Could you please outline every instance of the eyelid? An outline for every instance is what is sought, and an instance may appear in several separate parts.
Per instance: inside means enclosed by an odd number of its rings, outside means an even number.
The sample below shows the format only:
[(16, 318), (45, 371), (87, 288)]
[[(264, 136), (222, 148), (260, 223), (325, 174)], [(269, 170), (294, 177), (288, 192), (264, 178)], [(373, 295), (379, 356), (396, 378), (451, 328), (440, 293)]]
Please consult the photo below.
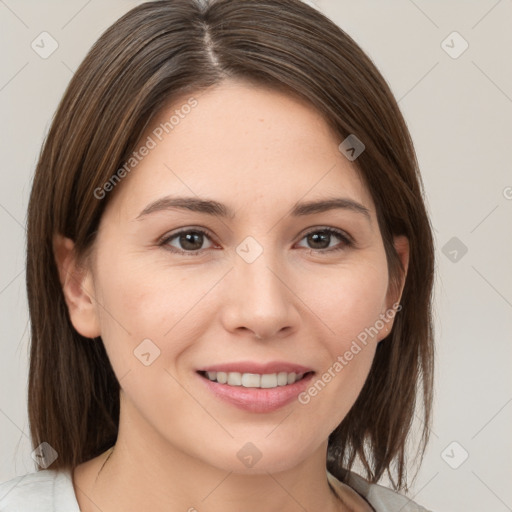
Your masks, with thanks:
[[(208, 229), (200, 227), (188, 226), (184, 228), (180, 228), (176, 231), (168, 232), (159, 238), (156, 243), (159, 246), (165, 246), (171, 240), (183, 233), (196, 232), (204, 235), (215, 245), (219, 245), (215, 240), (215, 238)], [(171, 252), (193, 254), (199, 254), (211, 248), (196, 250), (198, 251), (189, 251), (181, 250), (177, 248), (173, 247), (172, 249), (169, 249)]]
[(342, 239), (346, 239), (349, 243), (355, 244), (355, 241), (351, 235), (345, 231), (340, 229), (329, 226), (315, 226), (302, 234), (300, 240), (306, 236), (313, 233), (325, 231), (334, 233), (341, 237)]
[(332, 254), (351, 249), (357, 248), (357, 244), (352, 236), (341, 229), (327, 226), (317, 226), (310, 229), (301, 235), (299, 242), (309, 235), (315, 233), (327, 232), (331, 236), (336, 236), (341, 242), (333, 247), (321, 249), (316, 249), (305, 247), (301, 248), (310, 254), (314, 254), (327, 256)]

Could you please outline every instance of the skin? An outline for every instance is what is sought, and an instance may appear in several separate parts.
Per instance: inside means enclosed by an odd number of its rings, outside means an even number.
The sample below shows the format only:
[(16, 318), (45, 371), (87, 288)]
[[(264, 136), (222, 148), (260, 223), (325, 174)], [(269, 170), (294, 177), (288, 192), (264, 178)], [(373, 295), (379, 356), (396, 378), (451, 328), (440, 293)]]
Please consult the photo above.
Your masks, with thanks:
[[(348, 486), (339, 485), (337, 498), (328, 487), (325, 468), (328, 436), (344, 418), (360, 392), (368, 374), (377, 344), (390, 332), (392, 320), (307, 405), (295, 401), (272, 413), (245, 412), (211, 395), (195, 371), (205, 365), (244, 360), (262, 362), (281, 360), (310, 366), (320, 376), (351, 347), (352, 341), (400, 299), (389, 292), (387, 262), (372, 199), (351, 163), (338, 149), (341, 140), (312, 107), (290, 95), (231, 79), (197, 96), (198, 104), (116, 187), (105, 211), (91, 255), (84, 263), (77, 260), (71, 240), (55, 236), (55, 252), (73, 327), (87, 338), (101, 336), (121, 388), (120, 434), (114, 449), (76, 467), (73, 474), (76, 496), (82, 511), (173, 511), (244, 512), (315, 510), (370, 510)], [(156, 212), (137, 218), (147, 205), (170, 194), (214, 199), (230, 207), (236, 216), (222, 219), (207, 214), (175, 209)], [(335, 196), (349, 198), (369, 208), (370, 219), (353, 211), (338, 209), (295, 218), (288, 214), (295, 203)], [(172, 253), (172, 248), (192, 250), (177, 237), (160, 246), (158, 240), (183, 228), (201, 228), (212, 234), (194, 242), (203, 252), (194, 256)], [(253, 263), (246, 262), (235, 250), (248, 235), (254, 238), (264, 251)], [(150, 338), (161, 354), (147, 367), (133, 353), (142, 340)], [(356, 246), (347, 246), (335, 234), (315, 244), (307, 234), (328, 227), (341, 230), (353, 238)], [(236, 453), (249, 441), (261, 452), (261, 458), (251, 469), (242, 464)], [(151, 130), (187, 101), (187, 95), (162, 112), (141, 139), (141, 145)], [(406, 269), (409, 256), (408, 239), (397, 237), (394, 245)]]

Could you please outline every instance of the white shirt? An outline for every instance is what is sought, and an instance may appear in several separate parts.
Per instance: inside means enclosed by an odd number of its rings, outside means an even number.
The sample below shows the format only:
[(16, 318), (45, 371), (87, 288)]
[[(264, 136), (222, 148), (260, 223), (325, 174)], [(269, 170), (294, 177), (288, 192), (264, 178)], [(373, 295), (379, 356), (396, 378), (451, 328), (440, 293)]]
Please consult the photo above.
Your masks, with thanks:
[[(0, 485), (0, 512), (80, 512), (73, 485), (71, 471), (46, 469), (16, 477)], [(369, 483), (357, 474), (350, 472), (350, 480), (346, 483), (361, 495), (372, 505), (376, 512), (430, 512), (406, 497), (380, 485)], [(327, 475), (334, 487), (340, 483), (329, 471)]]

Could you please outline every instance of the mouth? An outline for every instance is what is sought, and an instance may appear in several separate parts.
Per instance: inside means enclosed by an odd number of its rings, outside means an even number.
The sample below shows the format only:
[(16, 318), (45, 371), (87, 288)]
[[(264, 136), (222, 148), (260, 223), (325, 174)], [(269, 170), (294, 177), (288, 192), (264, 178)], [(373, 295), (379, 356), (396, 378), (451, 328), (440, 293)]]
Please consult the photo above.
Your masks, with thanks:
[(289, 372), (283, 372), (267, 374), (232, 372), (212, 371), (198, 371), (197, 373), (210, 381), (231, 386), (238, 386), (248, 388), (258, 388), (269, 389), (291, 385), (314, 373), (313, 371), (301, 373)]
[(196, 371), (204, 385), (214, 397), (224, 402), (249, 412), (258, 413), (266, 413), (274, 411), (294, 401), (301, 392), (305, 390), (316, 372), (303, 366), (293, 365), (247, 365), (237, 364), (212, 367)]

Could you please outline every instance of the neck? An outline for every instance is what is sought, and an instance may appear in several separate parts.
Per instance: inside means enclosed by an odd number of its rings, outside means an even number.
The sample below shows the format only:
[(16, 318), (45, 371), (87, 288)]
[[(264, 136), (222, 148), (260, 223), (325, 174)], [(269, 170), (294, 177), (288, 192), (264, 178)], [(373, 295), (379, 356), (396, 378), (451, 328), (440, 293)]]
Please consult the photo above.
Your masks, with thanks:
[(119, 510), (126, 512), (145, 510), (156, 512), (182, 511), (199, 512), (206, 510), (210, 512), (260, 512), (264, 510), (286, 512), (301, 510), (322, 510), (328, 512), (347, 510), (328, 484), (326, 465), (327, 441), (297, 465), (273, 472), (273, 467), (256, 464), (252, 469), (239, 472), (215, 466), (201, 458), (185, 452), (148, 429), (139, 429), (142, 425), (138, 419), (130, 418), (129, 429), (124, 427), (125, 423), (121, 414), (118, 438), (115, 446), (98, 457), (76, 468), (75, 473), (75, 490), (82, 512), (113, 512)]

